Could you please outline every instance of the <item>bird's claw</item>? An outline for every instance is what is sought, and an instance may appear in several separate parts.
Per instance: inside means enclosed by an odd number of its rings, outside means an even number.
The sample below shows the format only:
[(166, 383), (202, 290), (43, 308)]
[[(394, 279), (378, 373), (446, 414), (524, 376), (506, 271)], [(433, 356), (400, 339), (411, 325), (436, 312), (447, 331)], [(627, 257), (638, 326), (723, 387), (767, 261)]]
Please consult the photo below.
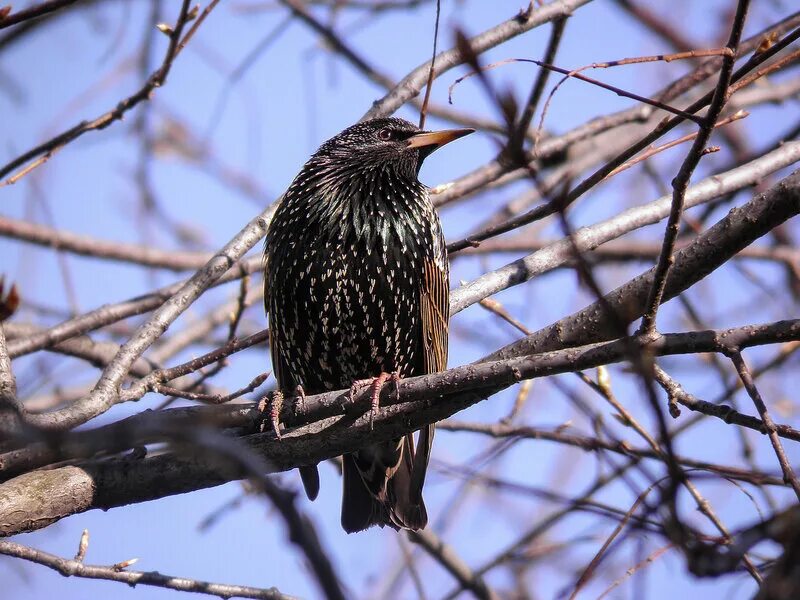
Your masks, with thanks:
[[(282, 409), (284, 396), (280, 390), (276, 390), (263, 396), (258, 405), (258, 409), (262, 416), (262, 418), (268, 414), (273, 431), (277, 439), (281, 440), (282, 436), (280, 430), (280, 413)], [(264, 423), (263, 420), (260, 429), (263, 433), (264, 429)]]
[(296, 385), (296, 408), (299, 404), (300, 412), (305, 413), (306, 405), (305, 406), (306, 395), (302, 385)]
[(354, 401), (354, 394), (358, 387), (369, 384), (371, 389), (371, 400), (369, 422), (370, 426), (370, 430), (374, 430), (374, 419), (380, 407), (380, 394), (385, 383), (390, 380), (395, 383), (395, 391), (399, 396), (399, 389), (396, 384), (400, 381), (400, 376), (398, 372), (389, 373), (385, 372), (381, 372), (378, 376), (372, 379), (367, 379), (354, 381), (350, 389), (350, 401)]

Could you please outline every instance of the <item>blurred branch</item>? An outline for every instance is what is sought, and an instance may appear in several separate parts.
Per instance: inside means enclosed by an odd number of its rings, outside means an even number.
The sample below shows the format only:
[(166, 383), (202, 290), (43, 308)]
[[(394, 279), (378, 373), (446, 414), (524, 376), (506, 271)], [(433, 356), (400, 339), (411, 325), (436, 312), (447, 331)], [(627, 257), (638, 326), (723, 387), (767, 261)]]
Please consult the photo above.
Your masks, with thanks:
[(22, 177), (38, 166), (44, 163), (57, 151), (89, 131), (105, 129), (116, 121), (121, 120), (126, 113), (141, 102), (149, 99), (156, 88), (163, 86), (179, 51), (179, 45), (184, 27), (191, 18), (189, 12), (191, 0), (182, 0), (181, 8), (174, 27), (169, 36), (169, 44), (161, 65), (137, 92), (118, 103), (115, 108), (90, 121), (84, 121), (44, 143), (26, 152), (0, 168), (0, 179), (4, 178), (17, 168), (27, 164), (27, 166), (11, 177), (0, 183), (0, 187), (15, 183)]
[[(65, 355), (83, 359), (90, 364), (102, 369), (110, 362), (119, 350), (119, 344), (109, 341), (96, 341), (87, 336), (74, 336), (56, 344), (49, 346), (48, 350)], [(41, 334), (42, 329), (32, 324), (20, 323), (7, 323), (5, 327), (9, 340), (14, 341), (20, 339), (25, 340), (34, 335)], [(132, 365), (131, 374), (140, 378), (150, 374), (157, 365), (147, 359), (141, 358)]]
[[(144, 295), (114, 304), (106, 305), (64, 322), (23, 339), (16, 340), (9, 346), (9, 354), (14, 358), (49, 347), (62, 341), (117, 322), (123, 319), (151, 311), (161, 306), (183, 288), (188, 285), (189, 279), (155, 290)], [(226, 273), (207, 285), (213, 287), (237, 280), (260, 269), (262, 265), (262, 257), (255, 257), (234, 263)]]
[(24, 220), (19, 220), (0, 216), (0, 236), (23, 241), (45, 247), (54, 247), (60, 250), (84, 256), (131, 263), (143, 266), (161, 268), (174, 271), (195, 270), (203, 266), (210, 259), (211, 253), (156, 249), (151, 246), (103, 240), (73, 233)]
[[(492, 424), (475, 423), (448, 419), (437, 424), (437, 428), (445, 431), (474, 433), (498, 439), (525, 439), (547, 441), (578, 448), (587, 452), (603, 451), (631, 457), (663, 460), (661, 453), (649, 448), (633, 446), (626, 441), (609, 441), (559, 430), (550, 430), (522, 425)], [(746, 482), (758, 485), (782, 486), (786, 484), (780, 478), (770, 474), (702, 461), (683, 456), (677, 456), (678, 463), (687, 468), (706, 471), (722, 477)], [(800, 432), (783, 425), (783, 432), (793, 441), (800, 441)]]
[[(511, 133), (506, 151), (516, 162), (524, 164), (523, 143), (529, 127), (545, 89), (549, 78), (549, 71), (543, 68), (539, 72), (532, 88), (527, 102), (513, 132)], [(550, 37), (543, 59), (543, 63), (553, 63), (559, 46), (561, 42), (567, 19), (561, 18), (553, 21)]]
[(656, 486), (656, 482), (642, 492), (628, 510), (587, 566), (585, 568), (576, 582), (572, 592), (569, 597), (569, 600), (574, 600), (577, 596), (579, 592), (593, 575), (609, 547), (616, 537), (620, 534), (646, 497)]
[(496, 600), (500, 599), (495, 591), (487, 585), (481, 576), (474, 573), (470, 569), (457, 554), (454, 550), (429, 529), (419, 531), (409, 531), (408, 536), (411, 541), (420, 546), (452, 575), (456, 578), (464, 590), (469, 592), (476, 598), (483, 600)]
[[(592, 260), (597, 263), (606, 262), (653, 261), (658, 258), (662, 243), (633, 240), (614, 240), (590, 250)], [(500, 239), (487, 240), (479, 246), (461, 251), (461, 256), (485, 254), (514, 253), (530, 251), (537, 251), (557, 243), (559, 240), (544, 238), (531, 239), (527, 234)], [(758, 245), (742, 249), (733, 259), (738, 260), (743, 259), (781, 263), (790, 266), (800, 263), (800, 250), (789, 245), (769, 246)], [(675, 246), (679, 249), (691, 243), (691, 239), (680, 239)], [(569, 262), (562, 266), (570, 266)]]
[(619, 5), (650, 30), (669, 43), (679, 51), (688, 51), (697, 46), (692, 41), (686, 38), (686, 32), (679, 28), (674, 26), (665, 20), (658, 17), (657, 14), (647, 7), (636, 4), (631, 0), (616, 0), (617, 4)]
[[(561, 0), (560, 2), (547, 4), (536, 9), (521, 12), (514, 17), (470, 39), (469, 43), (475, 53), (480, 54), (531, 29), (567, 16), (592, 0)], [(439, 54), (433, 61), (429, 61), (417, 67), (399, 82), (382, 98), (374, 103), (361, 120), (390, 115), (406, 102), (418, 95), (425, 84), (431, 65), (438, 77), (453, 68), (464, 63), (464, 58), (458, 48), (452, 48)]]
[[(757, 544), (765, 540), (773, 540), (789, 546), (797, 541), (800, 530), (800, 507), (793, 506), (786, 510), (765, 521), (763, 520), (749, 527), (742, 529), (734, 534), (731, 545), (719, 548), (705, 544), (698, 545), (687, 552), (687, 560), (690, 571), (696, 575), (708, 577), (731, 571), (735, 568), (744, 554)], [(792, 596), (778, 595), (774, 598), (784, 598)], [(756, 597), (766, 599), (762, 595)]]
[(11, 9), (10, 5), (0, 10), (0, 29), (16, 25), (25, 21), (30, 20), (37, 19), (66, 7), (80, 0), (48, 0), (46, 1), (12, 13), (3, 14), (5, 8)]

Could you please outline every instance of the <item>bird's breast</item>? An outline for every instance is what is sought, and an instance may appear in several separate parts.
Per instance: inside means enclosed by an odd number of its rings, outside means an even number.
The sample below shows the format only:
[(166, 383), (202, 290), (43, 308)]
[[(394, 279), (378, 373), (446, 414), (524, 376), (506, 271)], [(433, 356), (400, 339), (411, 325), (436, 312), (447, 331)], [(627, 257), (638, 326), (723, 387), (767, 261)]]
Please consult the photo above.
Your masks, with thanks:
[(303, 223), (292, 228), (292, 239), (285, 239), (268, 250), (269, 260), (268, 272), (271, 331), (279, 337), (277, 346), (295, 381), (310, 391), (348, 387), (355, 380), (395, 371), (405, 376), (419, 373), (422, 365), (422, 340), (419, 305), (425, 259), (433, 256), (441, 237), (437, 218), (427, 224), (421, 215), (403, 215), (398, 206), (381, 203), (369, 208), (356, 206), (329, 219), (323, 214), (306, 213)]

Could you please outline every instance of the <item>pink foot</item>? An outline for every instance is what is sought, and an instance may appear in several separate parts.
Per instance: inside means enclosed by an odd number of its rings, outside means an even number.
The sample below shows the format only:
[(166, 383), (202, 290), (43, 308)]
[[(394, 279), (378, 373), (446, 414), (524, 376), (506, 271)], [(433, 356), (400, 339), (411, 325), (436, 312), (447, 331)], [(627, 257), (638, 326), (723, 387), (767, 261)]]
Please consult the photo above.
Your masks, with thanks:
[(380, 395), (384, 384), (390, 380), (395, 383), (395, 388), (397, 391), (397, 383), (401, 379), (398, 372), (389, 373), (381, 372), (378, 376), (373, 379), (366, 379), (354, 381), (350, 389), (350, 400), (353, 401), (357, 388), (369, 384), (371, 389), (370, 427), (370, 431), (374, 429), (374, 421), (375, 415), (380, 407)]
[[(283, 404), (284, 396), (280, 390), (276, 390), (271, 393), (266, 394), (260, 401), (258, 405), (258, 409), (262, 416), (269, 415), (271, 425), (274, 433), (279, 441), (282, 437), (280, 431), (280, 414)], [(263, 432), (263, 423), (261, 429)]]

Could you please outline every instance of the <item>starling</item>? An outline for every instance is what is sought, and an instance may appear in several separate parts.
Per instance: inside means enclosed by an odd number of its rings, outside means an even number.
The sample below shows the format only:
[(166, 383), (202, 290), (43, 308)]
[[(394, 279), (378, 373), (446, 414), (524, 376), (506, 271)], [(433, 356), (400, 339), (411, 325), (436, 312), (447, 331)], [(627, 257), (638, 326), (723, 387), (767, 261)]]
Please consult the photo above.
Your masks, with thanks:
[[(417, 178), (423, 160), (438, 147), (474, 131), (467, 129), (427, 132), (400, 118), (380, 118), (353, 125), (324, 143), (308, 161), (287, 190), (271, 222), (265, 244), (265, 296), (270, 325), (270, 350), (279, 392), (293, 394), (298, 389), (307, 394), (351, 387), (356, 382), (373, 379), (373, 398), (376, 403), (381, 386), (388, 377), (410, 377), (446, 369), (449, 313), (448, 259), (440, 222), (430, 200), (428, 190)], [(342, 526), (349, 534), (376, 525), (416, 530), (426, 527), (427, 516), (421, 493), (433, 438), (433, 425), (421, 429), (416, 452), (412, 434), (388, 442), (370, 445), (343, 457)], [(300, 468), (307, 495), (313, 500), (320, 489), (316, 465)]]

